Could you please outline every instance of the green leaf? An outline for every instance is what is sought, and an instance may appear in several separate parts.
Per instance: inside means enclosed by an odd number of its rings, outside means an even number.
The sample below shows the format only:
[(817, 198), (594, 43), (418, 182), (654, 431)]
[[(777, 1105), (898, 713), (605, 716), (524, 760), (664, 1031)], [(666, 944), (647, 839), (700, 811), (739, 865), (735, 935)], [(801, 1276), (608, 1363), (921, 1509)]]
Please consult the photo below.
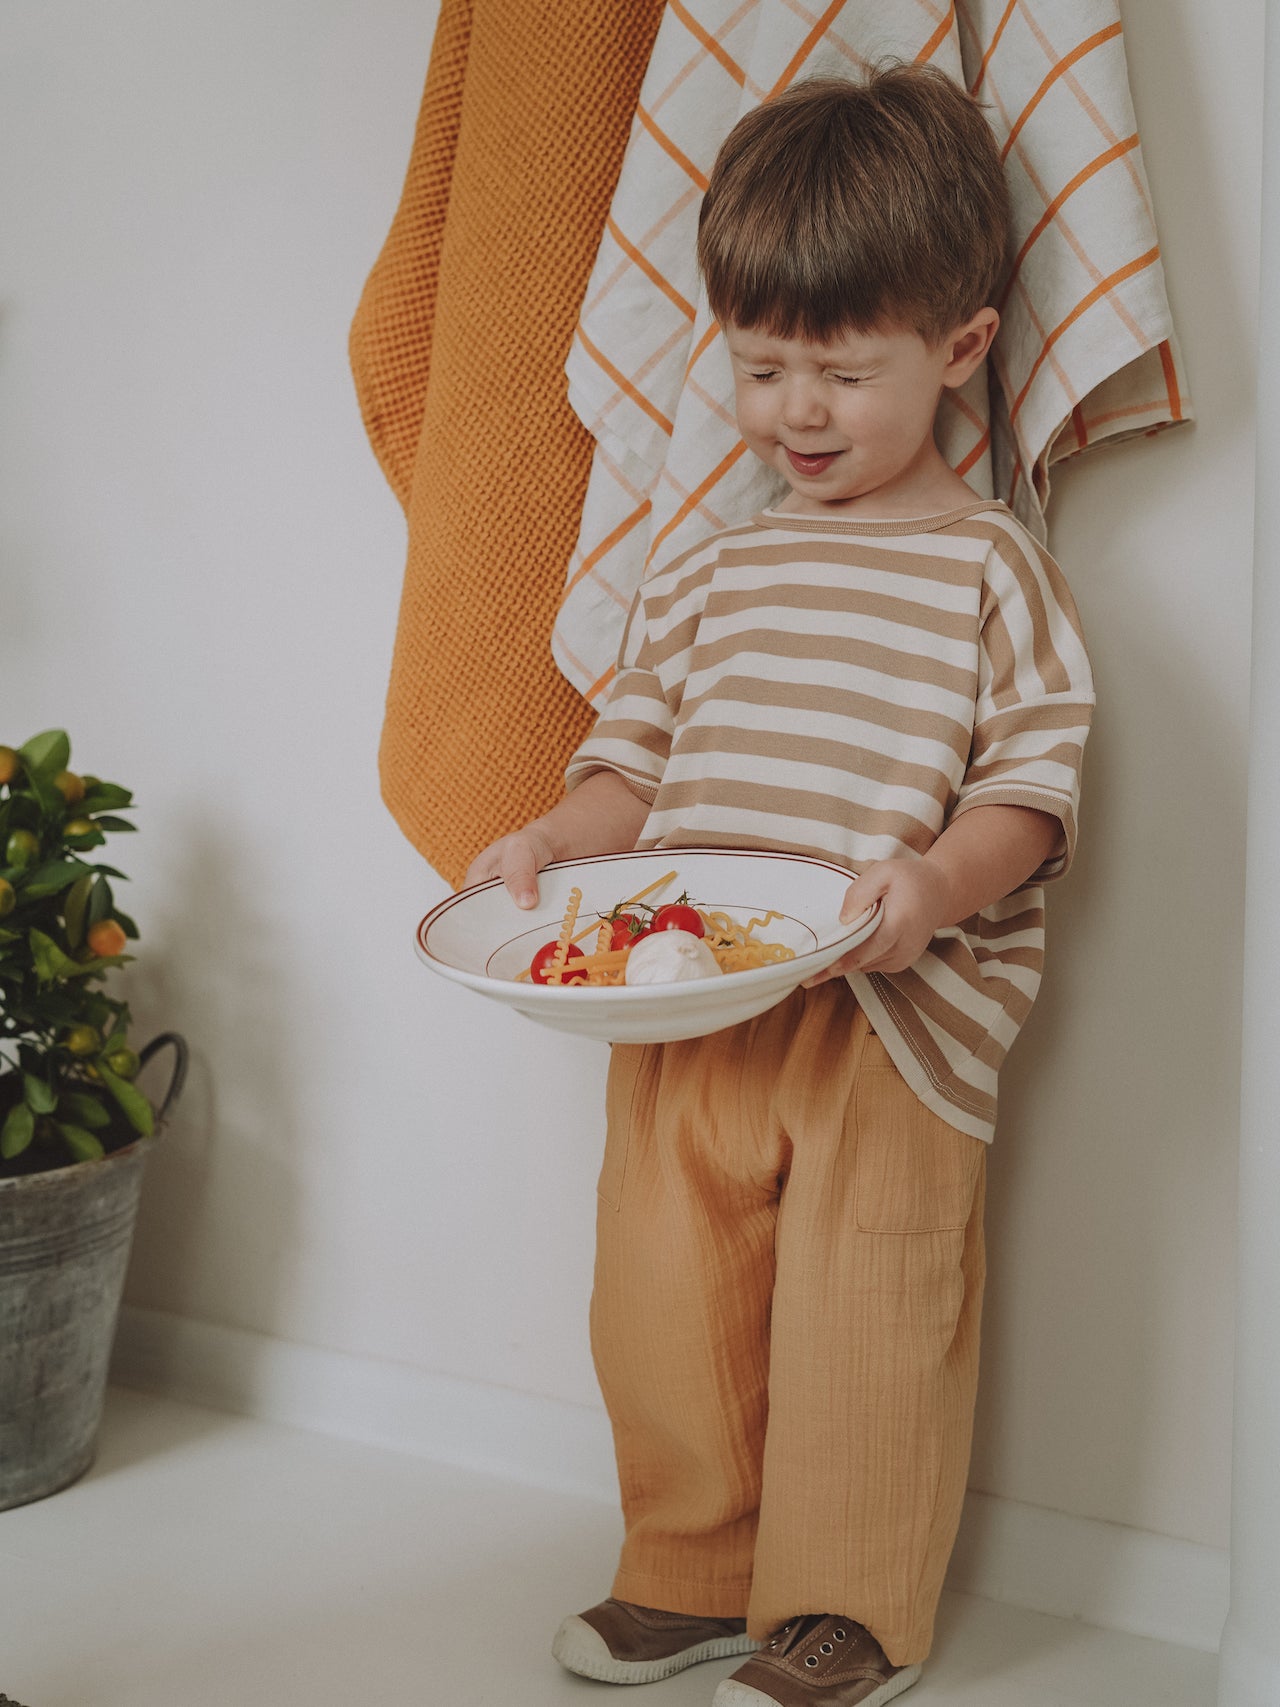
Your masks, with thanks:
[(50, 817), (61, 818), (66, 812), (66, 803), (62, 795), (54, 785), (49, 774), (41, 771), (30, 770), (25, 783), (35, 795), (43, 812)]
[(91, 1132), (78, 1125), (57, 1121), (56, 1126), (77, 1161), (97, 1160), (106, 1155), (102, 1144)]
[(87, 791), (85, 797), (77, 804), (80, 815), (89, 816), (99, 812), (128, 807), (132, 804), (133, 797), (131, 791), (117, 785), (108, 783), (99, 783)]
[(18, 749), (29, 774), (36, 772), (51, 777), (69, 768), (70, 754), (70, 742), (65, 732), (60, 730), (50, 730), (37, 735)]
[(24, 1072), (24, 1099), (27, 1107), (36, 1114), (49, 1114), (54, 1111), (57, 1101), (56, 1095), (49, 1084), (38, 1076)]
[(123, 832), (136, 832), (136, 826), (128, 821), (112, 815), (104, 814), (94, 818), (95, 825), (104, 831)]
[(126, 874), (110, 866), (103, 864), (95, 864), (94, 870), (107, 876), (113, 877), (125, 881), (129, 880)]
[(42, 983), (48, 983), (60, 978), (74, 976), (90, 969), (70, 959), (58, 945), (44, 933), (32, 928), (28, 937), (38, 980)]
[(25, 900), (56, 894), (93, 869), (77, 858), (53, 861), (39, 866), (23, 885), (21, 893)]
[(105, 1035), (113, 1033), (116, 1029), (127, 1027), (130, 1022), (127, 1005), (119, 1000), (108, 997), (98, 991), (85, 990), (82, 994), (84, 1012), (83, 1016), (88, 1022), (93, 1024)]
[(22, 1153), (31, 1144), (35, 1128), (35, 1117), (24, 1102), (11, 1109), (0, 1132), (0, 1157), (10, 1160)]
[(99, 1060), (96, 1064), (103, 1081), (133, 1127), (144, 1136), (150, 1136), (154, 1129), (154, 1113), (148, 1099), (131, 1084), (114, 1073)]
[(72, 1116), (75, 1123), (93, 1129), (100, 1129), (110, 1125), (111, 1118), (108, 1112), (94, 1096), (88, 1093), (64, 1091), (58, 1099), (58, 1109)]
[(86, 926), (90, 927), (111, 915), (113, 904), (112, 892), (106, 878), (100, 872), (94, 879), (89, 898)]
[(83, 961), (75, 960), (73, 975), (78, 978), (99, 974), (105, 970), (129, 963), (137, 957), (122, 955), (118, 956), (104, 957), (91, 957)]
[(74, 883), (68, 893), (64, 906), (64, 919), (68, 942), (72, 950), (79, 949), (84, 939), (86, 924), (85, 917), (93, 876), (89, 874), (81, 877)]
[(126, 936), (132, 940), (138, 940), (139, 934), (138, 928), (132, 918), (124, 914), (117, 909), (114, 916), (125, 932)]

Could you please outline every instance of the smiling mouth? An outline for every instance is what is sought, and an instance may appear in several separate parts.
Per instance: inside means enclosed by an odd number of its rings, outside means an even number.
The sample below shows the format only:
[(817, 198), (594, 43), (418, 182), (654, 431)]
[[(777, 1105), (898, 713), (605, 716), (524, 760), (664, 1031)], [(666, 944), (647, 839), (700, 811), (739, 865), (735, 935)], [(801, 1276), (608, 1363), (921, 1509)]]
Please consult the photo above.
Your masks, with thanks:
[(835, 452), (808, 454), (798, 452), (784, 445), (787, 456), (793, 467), (799, 473), (812, 476), (824, 472), (840, 453)]

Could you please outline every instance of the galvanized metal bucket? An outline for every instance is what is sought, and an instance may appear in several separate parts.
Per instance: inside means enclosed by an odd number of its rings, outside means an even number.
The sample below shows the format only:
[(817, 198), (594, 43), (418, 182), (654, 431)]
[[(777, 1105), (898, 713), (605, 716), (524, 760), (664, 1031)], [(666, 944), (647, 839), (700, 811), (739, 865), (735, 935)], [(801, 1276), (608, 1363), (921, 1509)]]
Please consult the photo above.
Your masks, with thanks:
[[(137, 1213), (143, 1170), (155, 1137), (140, 1140), (103, 1158), (39, 1174), (0, 1180), (0, 1511), (58, 1492), (84, 1474), (93, 1461), (105, 1398), (107, 1374)], [(188, 1059), (187, 1043), (178, 1033), (164, 1033), (139, 1052), (143, 1064), (165, 1046), (174, 1050), (173, 1076), (158, 1112), (157, 1129), (182, 1090)]]

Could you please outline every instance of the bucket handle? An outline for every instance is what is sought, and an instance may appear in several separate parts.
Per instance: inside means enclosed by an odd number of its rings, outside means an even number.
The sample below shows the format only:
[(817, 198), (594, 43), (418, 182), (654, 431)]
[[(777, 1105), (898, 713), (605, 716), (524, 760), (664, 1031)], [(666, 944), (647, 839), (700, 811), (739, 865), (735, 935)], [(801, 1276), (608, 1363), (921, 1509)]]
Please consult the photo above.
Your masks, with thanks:
[(171, 1106), (178, 1100), (186, 1080), (190, 1055), (188, 1043), (183, 1035), (172, 1030), (158, 1035), (145, 1045), (139, 1052), (140, 1071), (153, 1056), (166, 1047), (172, 1048), (174, 1052), (173, 1070), (167, 1090), (157, 1111), (157, 1123), (162, 1122)]

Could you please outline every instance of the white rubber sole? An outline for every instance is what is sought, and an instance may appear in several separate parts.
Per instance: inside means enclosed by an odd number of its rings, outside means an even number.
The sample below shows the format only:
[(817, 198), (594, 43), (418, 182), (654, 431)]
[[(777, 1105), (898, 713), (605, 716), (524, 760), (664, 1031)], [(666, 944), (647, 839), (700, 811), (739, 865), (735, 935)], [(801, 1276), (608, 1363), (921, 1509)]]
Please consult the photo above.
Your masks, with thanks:
[(564, 1619), (553, 1641), (551, 1654), (567, 1670), (592, 1680), (622, 1684), (640, 1684), (659, 1681), (697, 1663), (713, 1659), (752, 1653), (761, 1645), (744, 1634), (713, 1639), (662, 1658), (646, 1661), (622, 1661), (613, 1656), (600, 1633), (576, 1614)]
[[(776, 1699), (749, 1685), (726, 1679), (718, 1687), (713, 1697), (712, 1707), (778, 1707)], [(860, 1707), (881, 1707), (901, 1694), (918, 1680), (922, 1673), (922, 1665), (906, 1667), (857, 1705)]]

